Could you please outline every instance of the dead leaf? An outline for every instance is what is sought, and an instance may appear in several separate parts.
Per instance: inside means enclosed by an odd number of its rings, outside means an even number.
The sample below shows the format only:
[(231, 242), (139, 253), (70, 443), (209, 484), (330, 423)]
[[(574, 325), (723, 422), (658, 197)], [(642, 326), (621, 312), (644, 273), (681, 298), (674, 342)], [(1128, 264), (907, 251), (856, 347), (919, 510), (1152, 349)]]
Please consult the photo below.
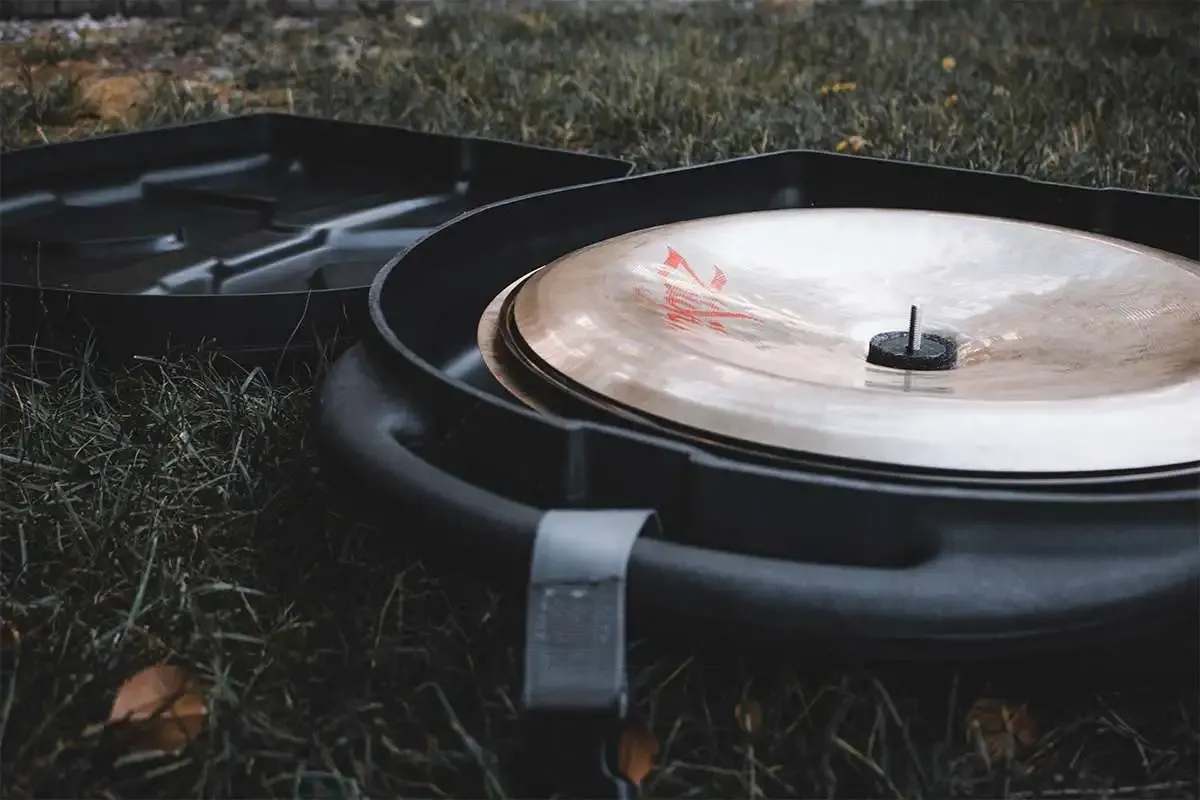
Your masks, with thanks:
[(854, 81), (846, 81), (844, 82), (836, 82), (823, 85), (819, 91), (821, 95), (825, 95), (849, 92), (855, 91), (858, 84)]
[(101, 119), (124, 118), (146, 91), (145, 76), (126, 74), (101, 77), (86, 77), (83, 82), (83, 94), (89, 105)]
[(974, 740), (990, 763), (1009, 761), (1017, 753), (1034, 745), (1039, 737), (1036, 724), (1028, 711), (1027, 704), (1012, 705), (1001, 699), (983, 698), (974, 703), (966, 717), (967, 739)]
[(853, 153), (859, 153), (870, 143), (862, 137), (855, 135), (839, 142), (834, 149), (838, 152), (845, 152), (848, 150)]
[(752, 735), (761, 729), (763, 712), (760, 704), (752, 699), (747, 699), (735, 706), (735, 718), (740, 729), (748, 735)]
[(625, 727), (621, 734), (618, 749), (619, 771), (625, 778), (636, 786), (641, 784), (654, 768), (654, 763), (659, 747), (656, 737), (642, 722), (632, 722)]
[(182, 667), (160, 664), (145, 669), (128, 679), (118, 691), (109, 718), (109, 725), (122, 727), (129, 735), (129, 746), (134, 750), (178, 751), (198, 735), (203, 726), (207, 712), (205, 699), (192, 675)]
[(277, 109), (284, 108), (290, 111), (294, 110), (294, 100), (291, 88), (268, 88), (255, 92), (242, 92), (240, 98), (247, 107), (256, 107)]

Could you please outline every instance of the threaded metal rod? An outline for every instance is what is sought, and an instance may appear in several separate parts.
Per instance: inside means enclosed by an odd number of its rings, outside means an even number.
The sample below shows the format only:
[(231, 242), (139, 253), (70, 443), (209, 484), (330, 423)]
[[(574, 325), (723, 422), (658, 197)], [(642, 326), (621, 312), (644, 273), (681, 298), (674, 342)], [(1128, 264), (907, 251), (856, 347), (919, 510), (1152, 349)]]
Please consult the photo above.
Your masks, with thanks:
[(921, 318), (919, 306), (913, 304), (910, 308), (910, 317), (908, 331), (908, 341), (906, 349), (907, 355), (911, 356), (922, 347), (922, 339)]

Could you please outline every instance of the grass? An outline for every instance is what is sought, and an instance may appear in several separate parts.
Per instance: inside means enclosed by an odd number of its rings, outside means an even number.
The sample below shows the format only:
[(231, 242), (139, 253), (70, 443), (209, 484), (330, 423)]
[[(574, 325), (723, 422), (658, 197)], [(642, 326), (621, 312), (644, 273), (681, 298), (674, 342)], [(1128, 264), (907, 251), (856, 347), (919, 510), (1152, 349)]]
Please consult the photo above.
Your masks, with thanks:
[[(82, 350), (32, 364), (5, 351), (0, 429), (0, 779), (7, 797), (413, 796), (490, 797), (508, 793), (520, 731), (516, 710), (520, 600), (386, 546), (379, 526), (329, 486), (307, 438), (311, 381), (274, 381), (208, 356), (101, 371)], [(266, 107), (513, 139), (629, 156), (644, 170), (787, 147), (838, 149), (1081, 183), (1200, 194), (1200, 127), (1195, 79), (1200, 12), (1188, 2), (947, 4), (861, 11), (844, 4), (811, 12), (797, 4), (737, 12), (707, 6), (688, 11), (586, 12), (569, 5), (500, 12), (410, 10), (375, 19), (340, 17), (297, 29), (260, 17), (155, 24), (126, 41), (5, 45), (0, 127), (4, 148)], [(1048, 796), (1196, 797), (1200, 760), (1200, 713), (1194, 668), (1174, 677), (1116, 675), (1104, 662), (1057, 663), (1017, 674), (1005, 668), (851, 668), (827, 663), (818, 652), (788, 659), (641, 643), (632, 652), (638, 712), (661, 742), (657, 769), (644, 787), (651, 796), (837, 797)], [(190, 665), (210, 687), (208, 725), (196, 742), (176, 758), (135, 759), (90, 725), (105, 720), (116, 689), (131, 673), (161, 660)], [(734, 709), (756, 704), (763, 717), (751, 734), (739, 728)]]

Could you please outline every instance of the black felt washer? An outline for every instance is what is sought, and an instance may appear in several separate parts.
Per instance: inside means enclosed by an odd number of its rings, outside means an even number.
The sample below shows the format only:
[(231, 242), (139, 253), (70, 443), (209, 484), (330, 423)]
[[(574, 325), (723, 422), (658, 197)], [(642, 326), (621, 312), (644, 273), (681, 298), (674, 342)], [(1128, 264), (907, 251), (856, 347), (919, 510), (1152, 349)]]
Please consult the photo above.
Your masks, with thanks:
[(945, 336), (927, 333), (923, 335), (920, 347), (911, 352), (908, 351), (909, 335), (907, 331), (895, 331), (878, 334), (870, 340), (867, 358), (868, 363), (878, 366), (904, 370), (923, 371), (951, 370), (956, 364), (957, 357), (956, 346), (953, 340)]

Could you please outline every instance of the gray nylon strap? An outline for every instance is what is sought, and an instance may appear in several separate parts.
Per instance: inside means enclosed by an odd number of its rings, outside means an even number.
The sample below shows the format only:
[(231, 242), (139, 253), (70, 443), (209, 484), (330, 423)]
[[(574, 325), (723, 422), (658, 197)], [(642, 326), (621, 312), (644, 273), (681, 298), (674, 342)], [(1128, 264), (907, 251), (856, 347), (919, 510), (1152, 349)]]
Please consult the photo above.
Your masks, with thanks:
[(626, 701), (625, 633), (626, 575), (630, 554), (640, 534), (658, 525), (654, 513), (646, 510), (596, 511), (559, 510), (547, 512), (540, 522), (533, 550), (528, 599), (523, 703), (527, 710), (606, 711), (624, 715)]

